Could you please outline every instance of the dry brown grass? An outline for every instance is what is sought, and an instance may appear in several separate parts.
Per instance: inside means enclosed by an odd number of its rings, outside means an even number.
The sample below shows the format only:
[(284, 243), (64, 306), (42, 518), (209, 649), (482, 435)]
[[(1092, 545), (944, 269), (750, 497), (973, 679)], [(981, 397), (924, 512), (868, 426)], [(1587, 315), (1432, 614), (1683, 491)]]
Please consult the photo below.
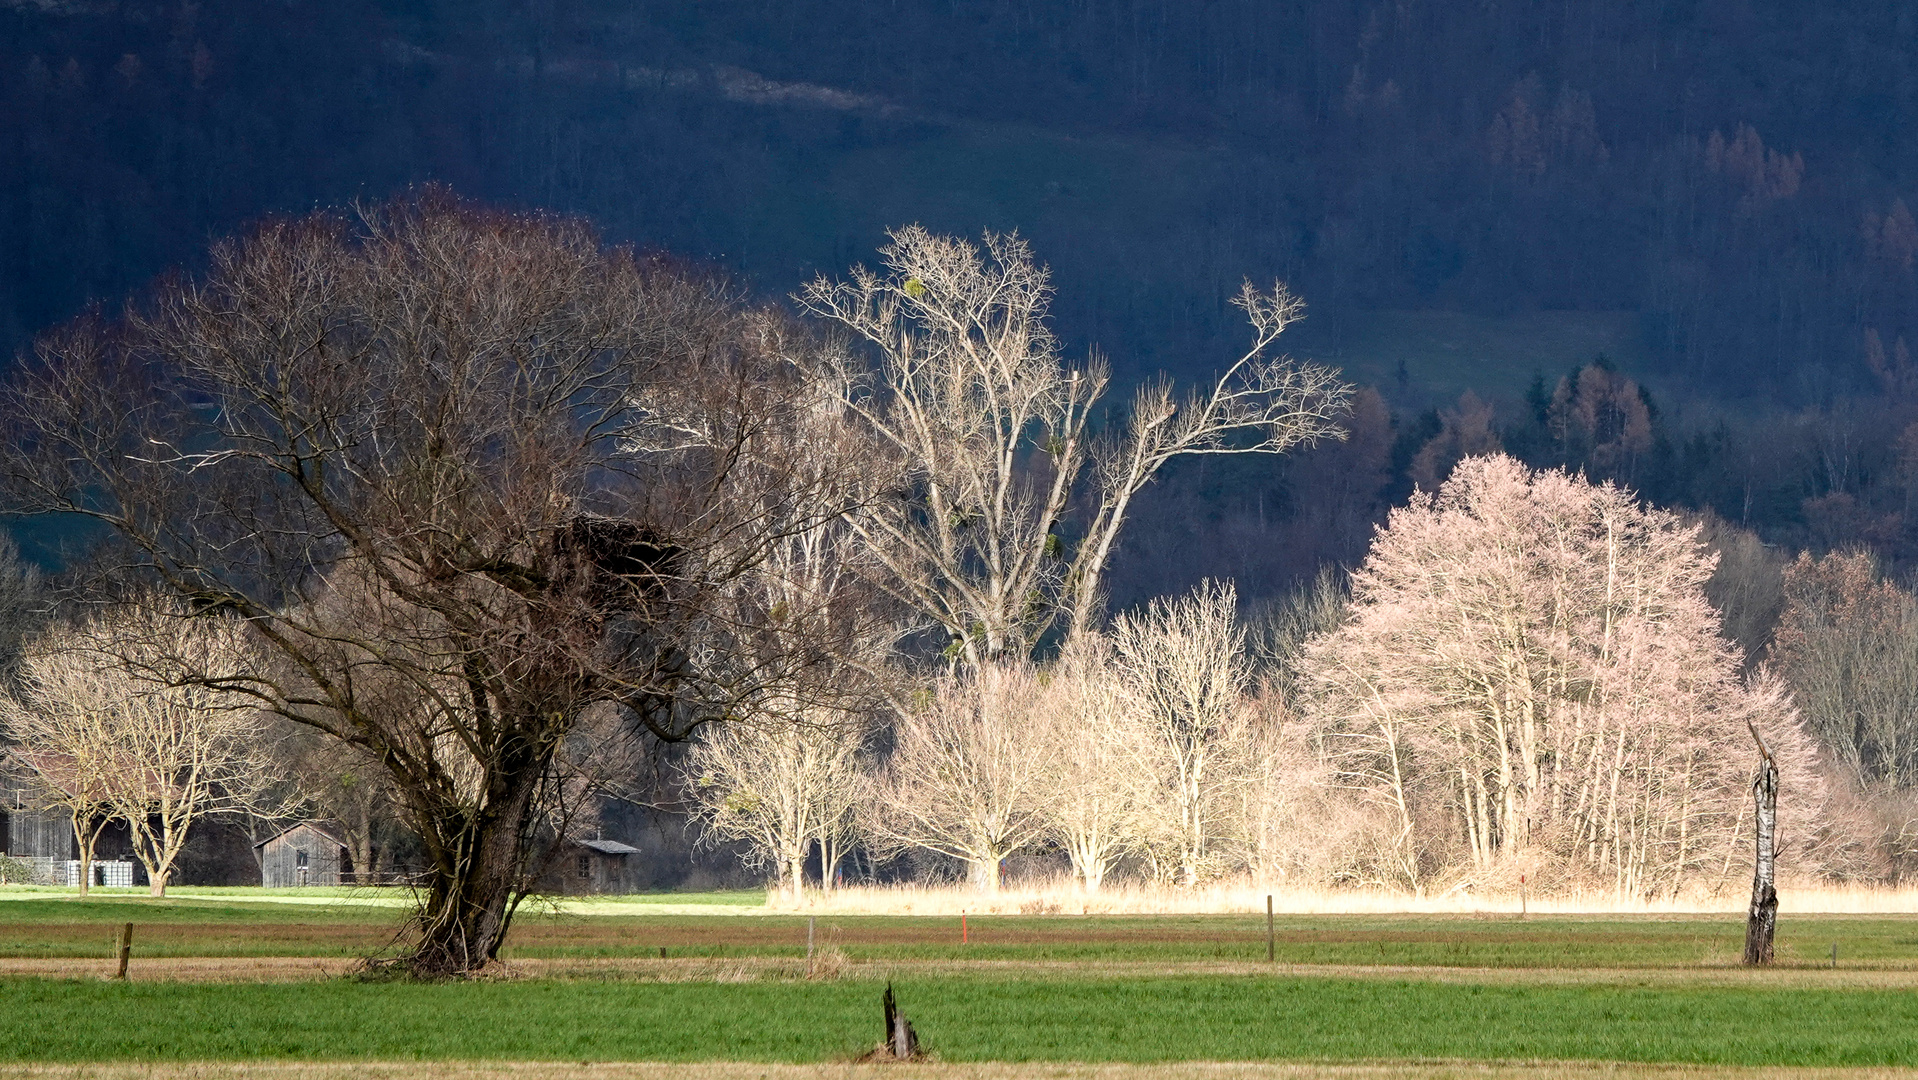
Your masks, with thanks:
[[(128, 970), (133, 981), (199, 982), (291, 982), (338, 977), (359, 969), (360, 960), (348, 958), (285, 957), (223, 957), (141, 958), (136, 954)], [(0, 958), (0, 977), (87, 978), (107, 979), (115, 975), (116, 963), (111, 959), (83, 958)]]
[[(656, 958), (524, 959), (495, 963), (480, 977), (494, 979), (540, 978), (648, 982), (742, 983), (746, 982), (857, 979), (877, 982), (909, 977), (964, 977), (1025, 980), (1258, 977), (1366, 979), (1496, 985), (1705, 986), (1918, 991), (1918, 969), (1820, 968), (1814, 967), (1534, 968), (1367, 964), (1293, 964), (1211, 960), (1173, 961), (962, 959), (855, 961), (840, 953), (808, 968), (804, 960), (777, 958)], [(342, 977), (358, 971), (357, 961), (306, 958), (191, 958), (135, 960), (129, 974), (136, 982), (294, 982)], [(113, 962), (89, 959), (0, 959), (0, 977), (110, 979)]]
[(1755, 1068), (1566, 1062), (1483, 1063), (1438, 1061), (1413, 1063), (1347, 1064), (1202, 1062), (1146, 1065), (956, 1063), (777, 1065), (742, 1063), (502, 1063), (482, 1062), (210, 1063), (43, 1065), (0, 1065), (0, 1078), (7, 1080), (251, 1080), (576, 1080), (846, 1080), (901, 1075), (937, 1080), (1347, 1080), (1655, 1080), (1913, 1080), (1918, 1071), (1882, 1068), (1834, 1069)]
[[(1016, 883), (993, 895), (960, 885), (848, 886), (829, 894), (812, 892), (797, 906), (785, 894), (768, 893), (767, 910), (854, 915), (1067, 914), (1263, 914), (1268, 894), (1280, 914), (1519, 913), (1522, 902), (1517, 892), (1458, 892), (1420, 897), (1389, 890), (1304, 888), (1261, 885), (1242, 880), (1189, 889), (1120, 883), (1089, 895), (1066, 879)], [(1620, 897), (1606, 891), (1526, 898), (1525, 906), (1532, 914), (1742, 914), (1750, 898), (1742, 888), (1727, 887), (1715, 893), (1699, 892), (1675, 898)], [(1801, 913), (1856, 914), (1918, 914), (1918, 888), (1788, 882), (1779, 888), (1781, 909)]]

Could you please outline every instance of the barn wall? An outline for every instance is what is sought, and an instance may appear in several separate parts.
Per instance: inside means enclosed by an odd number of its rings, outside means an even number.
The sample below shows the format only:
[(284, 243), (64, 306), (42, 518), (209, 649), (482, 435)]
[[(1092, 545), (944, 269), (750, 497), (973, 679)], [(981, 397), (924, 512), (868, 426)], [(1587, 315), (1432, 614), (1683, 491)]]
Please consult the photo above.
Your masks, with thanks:
[(341, 885), (341, 850), (338, 844), (315, 831), (303, 826), (266, 843), (262, 850), (261, 869), (264, 886), (279, 888), (296, 887), (302, 884), (299, 874), (299, 852), (306, 852), (306, 869), (305, 886)]
[(77, 853), (71, 822), (65, 815), (41, 813), (16, 809), (7, 814), (6, 854), (18, 858), (49, 858), (59, 860), (73, 859)]

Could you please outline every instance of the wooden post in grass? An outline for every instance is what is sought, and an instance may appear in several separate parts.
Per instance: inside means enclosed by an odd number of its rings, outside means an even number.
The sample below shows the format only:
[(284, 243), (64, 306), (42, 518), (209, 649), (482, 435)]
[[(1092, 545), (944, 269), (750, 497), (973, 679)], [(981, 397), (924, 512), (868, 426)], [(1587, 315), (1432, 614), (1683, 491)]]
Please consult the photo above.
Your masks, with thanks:
[(1749, 910), (1743, 962), (1747, 965), (1762, 965), (1772, 963), (1777, 907), (1778, 902), (1774, 884), (1776, 809), (1779, 779), (1774, 760), (1756, 727), (1748, 721), (1748, 725), (1761, 753), (1761, 767), (1753, 786), (1756, 809), (1755, 820), (1756, 842), (1754, 880)]
[(1526, 918), (1527, 912), (1526, 875), (1521, 874), (1519, 880), (1520, 888), (1521, 910), (1521, 918)]
[(1269, 964), (1275, 961), (1275, 943), (1273, 897), (1269, 893), (1266, 898), (1267, 932), (1267, 958)]
[(124, 981), (129, 978), (129, 967), (130, 953), (133, 934), (133, 924), (130, 922), (123, 925), (119, 938), (117, 953), (118, 964), (117, 979)]

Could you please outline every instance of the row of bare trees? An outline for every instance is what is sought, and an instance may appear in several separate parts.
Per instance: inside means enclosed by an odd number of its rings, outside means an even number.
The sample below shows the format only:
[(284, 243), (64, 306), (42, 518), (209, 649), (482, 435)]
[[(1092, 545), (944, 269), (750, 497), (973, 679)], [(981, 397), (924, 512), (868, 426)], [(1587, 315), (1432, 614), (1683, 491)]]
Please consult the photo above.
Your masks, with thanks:
[(14, 745), (13, 762), (39, 807), (66, 813), (79, 847), (82, 895), (86, 892), (97, 841), (110, 820), (126, 822), (136, 857), (146, 869), (153, 895), (162, 895), (192, 828), (210, 817), (239, 814), (272, 817), (285, 796), (261, 714), (247, 703), (194, 683), (180, 666), (229, 665), (245, 647), (241, 626), (227, 617), (188, 618), (163, 606), (132, 605), (36, 636), (27, 643), (17, 676), (17, 691), (0, 698), (0, 730)]
[[(1080, 632), (1043, 665), (1015, 658), (957, 666), (920, 691), (879, 738), (868, 727), (838, 741), (824, 728), (782, 751), (792, 762), (833, 760), (810, 792), (782, 787), (789, 826), (777, 832), (790, 856), (809, 850), (804, 821), (830, 818), (837, 851), (850, 828), (876, 853), (915, 848), (957, 860), (980, 889), (997, 889), (1001, 862), (1020, 852), (1062, 852), (1083, 888), (1095, 892), (1122, 861), (1156, 882), (1188, 886), (1226, 875), (1408, 889), (1508, 886), (1529, 873), (1536, 889), (1583, 887), (1631, 896), (1721, 887), (1744, 872), (1754, 731), (1792, 783), (1779, 818), (1798, 872), (1857, 872), (1865, 856), (1823, 771), (1817, 731), (1845, 719), (1851, 745), (1838, 756), (1879, 784), (1896, 775), (1900, 730), (1877, 714), (1845, 681), (1806, 700), (1817, 719), (1808, 730), (1776, 675), (1745, 676), (1702, 589), (1715, 562), (1694, 527), (1611, 486), (1497, 457), (1467, 458), (1443, 487), (1395, 513), (1344, 598), (1330, 582), (1302, 592), (1249, 642), (1230, 586), (1213, 584), (1117, 618), (1109, 632)], [(761, 756), (750, 765), (715, 770), (740, 744), (715, 740), (700, 747), (701, 797), (712, 820), (775, 801), (752, 791), (752, 777), (788, 774)], [(1787, 661), (1814, 647), (1881, 653), (1806, 625), (1782, 641)], [(1906, 610), (1882, 587), (1843, 602), (1877, 604), (1889, 620)], [(1835, 620), (1855, 637), (1874, 624), (1850, 617)], [(808, 819), (807, 798), (832, 807)]]
[(752, 859), (777, 866), (781, 883), (797, 897), (807, 851), (820, 852), (820, 878), (829, 883), (851, 836), (880, 856), (915, 848), (962, 863), (971, 882), (987, 892), (999, 888), (1002, 863), (1011, 856), (1042, 849), (1064, 852), (1080, 885), (1096, 893), (1120, 860), (1135, 859), (1155, 881), (1191, 886), (1230, 872), (1279, 868), (1288, 828), (1305, 825), (1300, 816), (1274, 812), (1323, 793), (1311, 755), (1287, 754), (1278, 719), (1252, 691), (1252, 668), (1232, 586), (1210, 583), (1193, 595), (1153, 603), (1145, 612), (1119, 617), (1111, 633), (1082, 633), (1047, 665), (1012, 658), (952, 669), (918, 692), (889, 728), (814, 726), (765, 730), (735, 725), (709, 733), (690, 755), (690, 790), (715, 839), (744, 841)]
[(936, 685), (923, 707), (901, 718), (889, 759), (873, 780), (869, 830), (880, 848), (914, 845), (962, 859), (981, 888), (998, 888), (1001, 861), (1018, 852), (1042, 849), (1063, 852), (1080, 887), (1096, 893), (1121, 862), (1130, 861), (1149, 881), (1188, 887), (1247, 871), (1262, 880), (1285, 879), (1332, 852), (1314, 837), (1331, 811), (1325, 772), (1269, 687), (1261, 695), (1231, 585), (1207, 582), (1191, 595), (1154, 601), (1140, 612), (1120, 616), (1109, 633), (1084, 633), (1048, 665), (1004, 664), (947, 676)]

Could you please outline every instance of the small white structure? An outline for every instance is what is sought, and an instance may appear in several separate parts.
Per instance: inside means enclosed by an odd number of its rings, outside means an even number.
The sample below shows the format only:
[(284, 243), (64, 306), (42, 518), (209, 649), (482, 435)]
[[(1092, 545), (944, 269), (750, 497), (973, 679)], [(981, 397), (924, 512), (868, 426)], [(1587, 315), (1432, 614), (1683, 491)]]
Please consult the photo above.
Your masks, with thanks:
[[(89, 884), (93, 886), (120, 887), (130, 887), (134, 884), (133, 875), (133, 862), (125, 860), (96, 860), (91, 865), (92, 874)], [(80, 884), (81, 864), (79, 860), (67, 860), (59, 864), (57, 884), (76, 886)]]

